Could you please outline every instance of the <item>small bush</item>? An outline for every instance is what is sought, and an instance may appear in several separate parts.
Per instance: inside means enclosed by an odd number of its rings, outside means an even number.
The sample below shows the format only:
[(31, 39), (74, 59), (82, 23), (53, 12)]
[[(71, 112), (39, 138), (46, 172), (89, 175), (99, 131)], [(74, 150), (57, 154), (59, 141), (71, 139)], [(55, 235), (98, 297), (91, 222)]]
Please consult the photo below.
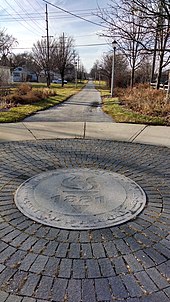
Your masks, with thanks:
[(0, 107), (5, 108), (10, 108), (15, 106), (19, 104), (22, 105), (28, 104), (32, 104), (44, 99), (45, 99), (51, 96), (55, 96), (56, 94), (55, 90), (53, 88), (52, 90), (48, 88), (38, 89), (32, 89), (31, 85), (29, 85), (26, 83), (22, 83), (13, 93), (4, 95), (5, 96), (0, 97)]
[(20, 96), (19, 95), (18, 102), (21, 105), (32, 104), (37, 102), (41, 100), (42, 99), (42, 95), (39, 95), (39, 96), (34, 93), (33, 91), (29, 91), (27, 94)]
[(32, 89), (31, 85), (30, 85), (26, 83), (21, 83), (23, 84), (20, 84), (17, 90), (17, 93), (20, 95), (25, 95), (31, 91)]

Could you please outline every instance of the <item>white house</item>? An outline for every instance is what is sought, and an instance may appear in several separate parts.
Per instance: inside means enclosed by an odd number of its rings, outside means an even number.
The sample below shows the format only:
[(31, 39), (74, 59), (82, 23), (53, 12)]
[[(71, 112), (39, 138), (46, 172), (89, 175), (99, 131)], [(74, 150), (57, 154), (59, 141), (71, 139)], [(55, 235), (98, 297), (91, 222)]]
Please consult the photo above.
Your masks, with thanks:
[(15, 68), (12, 74), (13, 78), (13, 82), (25, 82), (27, 79), (27, 71), (22, 67), (18, 67), (16, 68)]
[(13, 82), (24, 82), (28, 81), (33, 82), (37, 82), (38, 80), (38, 78), (35, 72), (34, 72), (27, 70), (27, 68), (22, 67), (19, 67), (15, 68), (12, 74), (13, 78)]

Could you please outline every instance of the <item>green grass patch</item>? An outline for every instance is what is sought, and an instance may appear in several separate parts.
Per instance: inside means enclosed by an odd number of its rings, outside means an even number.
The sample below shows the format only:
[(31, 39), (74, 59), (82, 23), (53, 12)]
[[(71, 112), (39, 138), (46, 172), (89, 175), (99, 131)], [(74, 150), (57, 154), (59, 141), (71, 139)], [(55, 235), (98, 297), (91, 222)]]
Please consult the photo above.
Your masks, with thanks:
[(99, 81), (101, 82), (97, 81), (94, 81), (95, 87), (100, 93), (102, 97), (106, 96), (110, 96), (110, 94), (111, 94), (109, 89), (108, 88), (107, 83), (104, 81)]
[[(29, 116), (38, 111), (44, 110), (54, 106), (66, 100), (70, 97), (78, 92), (83, 88), (85, 84), (83, 83), (78, 83), (77, 87), (76, 89), (74, 84), (68, 84), (63, 87), (62, 88), (60, 84), (55, 85), (51, 85), (50, 89), (54, 90), (56, 94), (55, 96), (51, 96), (47, 98), (33, 103), (22, 105), (18, 105), (15, 107), (13, 107), (8, 110), (1, 110), (0, 113), (0, 123), (6, 123), (17, 122), (21, 121), (28, 116)], [(41, 89), (47, 87), (41, 84), (37, 83), (32, 85), (32, 87), (36, 89), (36, 91), (39, 87)]]

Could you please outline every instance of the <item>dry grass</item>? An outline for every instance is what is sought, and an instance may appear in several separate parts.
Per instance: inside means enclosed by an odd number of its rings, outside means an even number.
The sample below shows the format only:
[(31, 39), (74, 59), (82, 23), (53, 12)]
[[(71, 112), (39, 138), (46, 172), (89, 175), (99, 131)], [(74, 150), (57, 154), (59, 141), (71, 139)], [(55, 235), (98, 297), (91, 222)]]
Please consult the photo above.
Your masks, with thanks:
[(169, 123), (170, 121), (170, 102), (168, 103), (167, 104), (166, 97), (166, 92), (162, 90), (156, 90), (151, 88), (146, 85), (139, 85), (131, 89), (132, 88), (122, 89), (116, 89), (116, 94), (118, 97), (121, 103), (124, 107), (133, 111), (134, 112), (150, 116), (157, 117), (161, 117), (165, 118)]
[(40, 101), (40, 100), (45, 99), (49, 97), (57, 95), (54, 89), (45, 88), (37, 89), (32, 89), (32, 86), (28, 84), (24, 83), (16, 87), (18, 88), (14, 90), (8, 94), (3, 94), (0, 96), (0, 100), (1, 108), (3, 109), (7, 109), (21, 105), (32, 104), (33, 104)]

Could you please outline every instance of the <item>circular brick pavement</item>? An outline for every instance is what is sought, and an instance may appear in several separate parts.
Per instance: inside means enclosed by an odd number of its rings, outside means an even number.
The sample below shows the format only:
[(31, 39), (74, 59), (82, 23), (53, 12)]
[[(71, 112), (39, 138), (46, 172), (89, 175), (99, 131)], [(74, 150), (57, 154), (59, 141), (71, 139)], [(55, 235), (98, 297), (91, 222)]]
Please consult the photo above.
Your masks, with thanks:
[[(169, 278), (169, 245), (170, 241), (169, 232), (170, 188), (170, 152), (168, 148), (118, 142), (94, 140), (47, 140), (49, 141), (1, 143), (0, 148), (1, 165), (0, 170), (0, 234), (1, 238), (0, 251), (0, 301), (13, 301), (22, 302), (48, 301), (91, 302), (100, 301), (155, 302), (159, 301), (168, 302), (170, 297)], [(118, 173), (130, 178), (139, 184), (147, 194), (147, 205), (141, 214), (135, 219), (119, 226), (96, 230), (78, 231), (73, 231), (58, 229), (36, 223), (23, 215), (16, 207), (14, 201), (14, 192), (23, 181), (40, 173), (60, 168), (78, 168), (86, 168), (101, 169)]]

